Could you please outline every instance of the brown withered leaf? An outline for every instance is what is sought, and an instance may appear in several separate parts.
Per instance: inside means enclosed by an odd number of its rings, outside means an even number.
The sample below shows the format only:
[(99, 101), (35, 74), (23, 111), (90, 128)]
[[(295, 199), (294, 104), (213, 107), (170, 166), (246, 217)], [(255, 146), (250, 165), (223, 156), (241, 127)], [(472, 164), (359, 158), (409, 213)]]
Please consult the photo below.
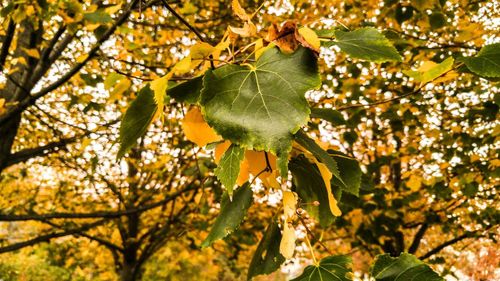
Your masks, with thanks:
[(297, 27), (297, 23), (293, 21), (285, 21), (280, 28), (279, 26), (273, 25), (268, 29), (268, 33), (266, 39), (268, 42), (272, 42), (278, 46), (282, 52), (287, 53), (292, 53), (301, 45), (312, 50), (317, 54), (319, 53), (319, 47), (315, 44), (311, 44), (311, 40), (303, 36)]
[(268, 33), (266, 40), (275, 44), (279, 47), (282, 52), (287, 53), (292, 53), (299, 47), (299, 42), (296, 38), (295, 33), (297, 28), (297, 24), (292, 21), (286, 21), (280, 28), (274, 24), (269, 28)]

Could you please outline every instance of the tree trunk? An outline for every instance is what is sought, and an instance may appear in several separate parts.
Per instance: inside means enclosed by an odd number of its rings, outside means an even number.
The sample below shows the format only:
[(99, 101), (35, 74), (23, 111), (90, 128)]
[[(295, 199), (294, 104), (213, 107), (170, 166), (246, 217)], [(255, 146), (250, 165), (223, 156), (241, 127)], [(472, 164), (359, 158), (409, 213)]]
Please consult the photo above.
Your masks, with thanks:
[(2, 125), (0, 127), (0, 174), (8, 165), (9, 158), (11, 154), (11, 149), (18, 130), (21, 119), (21, 113), (12, 118)]
[(123, 281), (134, 281), (139, 280), (138, 275), (138, 268), (136, 263), (135, 262), (131, 263), (129, 263), (125, 261), (122, 267), (122, 270), (120, 276), (120, 280)]

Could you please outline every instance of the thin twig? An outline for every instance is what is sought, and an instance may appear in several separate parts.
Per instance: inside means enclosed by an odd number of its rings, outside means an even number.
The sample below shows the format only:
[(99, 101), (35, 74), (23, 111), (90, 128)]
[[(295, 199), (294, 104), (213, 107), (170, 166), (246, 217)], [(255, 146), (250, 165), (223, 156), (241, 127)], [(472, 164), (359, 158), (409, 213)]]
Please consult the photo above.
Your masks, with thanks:
[[(168, 4), (166, 0), (161, 0), (165, 7), (178, 19), (191, 31), (198, 37), (200, 41), (208, 43), (207, 41), (199, 31), (193, 26), (188, 22), (179, 14)], [(214, 56), (210, 55), (210, 59), (211, 68), (215, 70), (215, 66), (213, 60), (212, 61), (213, 57)]]
[(296, 212), (299, 219), (302, 225), (305, 227), (306, 231), (312, 238), (313, 239), (318, 242), (318, 243), (329, 255), (333, 255), (333, 254), (326, 246), (323, 242), (316, 238), (314, 234), (312, 232), (308, 227), (306, 224), (305, 220), (301, 216), (298, 212)]

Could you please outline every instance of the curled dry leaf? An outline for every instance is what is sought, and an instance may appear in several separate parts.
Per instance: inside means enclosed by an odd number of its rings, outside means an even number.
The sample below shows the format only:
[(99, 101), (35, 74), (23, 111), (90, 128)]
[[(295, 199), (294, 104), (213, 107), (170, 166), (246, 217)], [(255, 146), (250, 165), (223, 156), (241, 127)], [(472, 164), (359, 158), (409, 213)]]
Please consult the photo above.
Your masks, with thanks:
[(282, 52), (287, 53), (292, 53), (301, 45), (312, 50), (317, 54), (319, 53), (320, 42), (315, 32), (307, 27), (297, 28), (297, 23), (293, 21), (287, 21), (280, 27), (273, 25), (269, 28), (266, 40), (275, 44), (279, 47)]
[(248, 22), (245, 22), (243, 27), (239, 28), (237, 27), (229, 26), (230, 31), (235, 34), (239, 35), (243, 37), (251, 37), (256, 35), (257, 34), (257, 30), (255, 25), (250, 21), (246, 21)]

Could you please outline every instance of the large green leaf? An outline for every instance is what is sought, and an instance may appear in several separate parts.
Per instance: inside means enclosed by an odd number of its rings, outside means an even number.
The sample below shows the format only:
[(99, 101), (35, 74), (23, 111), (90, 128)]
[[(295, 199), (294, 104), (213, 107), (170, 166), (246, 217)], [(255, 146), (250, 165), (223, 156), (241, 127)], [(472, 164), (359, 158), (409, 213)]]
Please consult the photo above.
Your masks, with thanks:
[(329, 122), (333, 125), (336, 126), (341, 125), (345, 125), (346, 121), (343, 116), (339, 111), (333, 109), (325, 108), (312, 108), (311, 111), (311, 118), (319, 118)]
[(439, 281), (444, 280), (426, 264), (410, 254), (402, 253), (398, 258), (394, 258), (387, 254), (377, 256), (374, 264), (371, 270), (371, 274), (375, 279), (377, 281), (404, 281), (408, 280), (417, 281)]
[(402, 72), (410, 77), (412, 77), (416, 81), (425, 84), (434, 80), (452, 69), (454, 61), (453, 57), (448, 57), (444, 61), (429, 68), (420, 69), (415, 71), (416, 70), (406, 70)]
[(227, 190), (229, 195), (232, 196), (234, 186), (236, 183), (240, 170), (240, 165), (244, 157), (244, 152), (245, 150), (237, 145), (233, 144), (225, 151), (214, 173)]
[(350, 265), (352, 261), (349, 256), (341, 255), (331, 256), (324, 258), (320, 261), (318, 265), (310, 265), (306, 267), (301, 275), (290, 281), (310, 281), (314, 280), (321, 281), (348, 281), (352, 280), (352, 271)]
[(313, 139), (311, 139), (304, 131), (300, 130), (295, 134), (295, 139), (299, 144), (310, 152), (320, 161), (327, 166), (330, 171), (333, 175), (335, 177), (342, 183), (343, 181), (340, 174), (336, 161), (329, 155), (327, 151), (323, 150)]
[[(305, 92), (320, 85), (320, 78), (318, 72), (317, 59), (313, 52), (308, 49), (301, 47), (292, 54), (283, 54), (276, 48), (272, 48), (264, 52), (254, 65), (226, 65), (215, 70), (207, 71), (204, 78), (201, 96), (202, 111), (207, 122), (213, 128), (224, 138), (245, 148), (270, 151), (281, 157), (290, 150), (293, 134), (303, 125), (307, 123), (310, 111), (308, 103), (304, 96)], [(281, 165), (281, 170), (285, 170), (286, 165)]]
[(117, 157), (121, 158), (131, 147), (135, 145), (138, 138), (143, 136), (152, 120), (157, 109), (153, 93), (148, 84), (139, 91), (136, 99), (130, 105), (125, 114), (121, 123), (119, 140), (120, 142), (120, 148)]
[(245, 216), (253, 200), (253, 192), (248, 182), (234, 191), (234, 194), (232, 201), (227, 193), (223, 195), (221, 203), (221, 210), (207, 238), (202, 242), (201, 246), (204, 247), (210, 246), (215, 241), (224, 238), (235, 230), (239, 225)]
[[(294, 190), (298, 195), (308, 214), (317, 219), (322, 227), (327, 227), (334, 222), (335, 218), (330, 210), (329, 205), (328, 194), (324, 182), (318, 169), (304, 157), (298, 157), (292, 159), (288, 165), (293, 176), (293, 184)], [(319, 202), (319, 206), (315, 206), (314, 202)], [(335, 196), (338, 201), (340, 196)]]
[(334, 32), (336, 38), (335, 43), (345, 52), (354, 58), (356, 58), (375, 62), (396, 61), (402, 61), (401, 57), (390, 41), (374, 28), (370, 27), (366, 27), (354, 31), (348, 32), (337, 30)]
[(274, 217), (273, 220), (266, 230), (264, 235), (259, 244), (254, 254), (248, 270), (247, 279), (249, 280), (258, 275), (265, 274), (269, 274), (277, 270), (280, 266), (286, 259), (281, 255), (279, 250), (280, 244), (282, 237), (277, 221)]
[(174, 99), (179, 102), (185, 102), (191, 104), (195, 104), (198, 102), (203, 84), (203, 76), (199, 76), (184, 82), (176, 85), (172, 87), (167, 90), (167, 94)]
[(466, 57), (460, 58), (460, 61), (463, 61), (469, 70), (481, 76), (490, 77), (500, 77), (500, 43), (494, 43), (496, 44), (487, 45), (482, 48), (475, 57)]
[(340, 175), (342, 182), (333, 176), (332, 180), (332, 184), (338, 186), (343, 190), (352, 194), (358, 196), (361, 183), (361, 177), (362, 173), (361, 169), (357, 160), (344, 154), (340, 152), (328, 150), (331, 156), (337, 163)]

